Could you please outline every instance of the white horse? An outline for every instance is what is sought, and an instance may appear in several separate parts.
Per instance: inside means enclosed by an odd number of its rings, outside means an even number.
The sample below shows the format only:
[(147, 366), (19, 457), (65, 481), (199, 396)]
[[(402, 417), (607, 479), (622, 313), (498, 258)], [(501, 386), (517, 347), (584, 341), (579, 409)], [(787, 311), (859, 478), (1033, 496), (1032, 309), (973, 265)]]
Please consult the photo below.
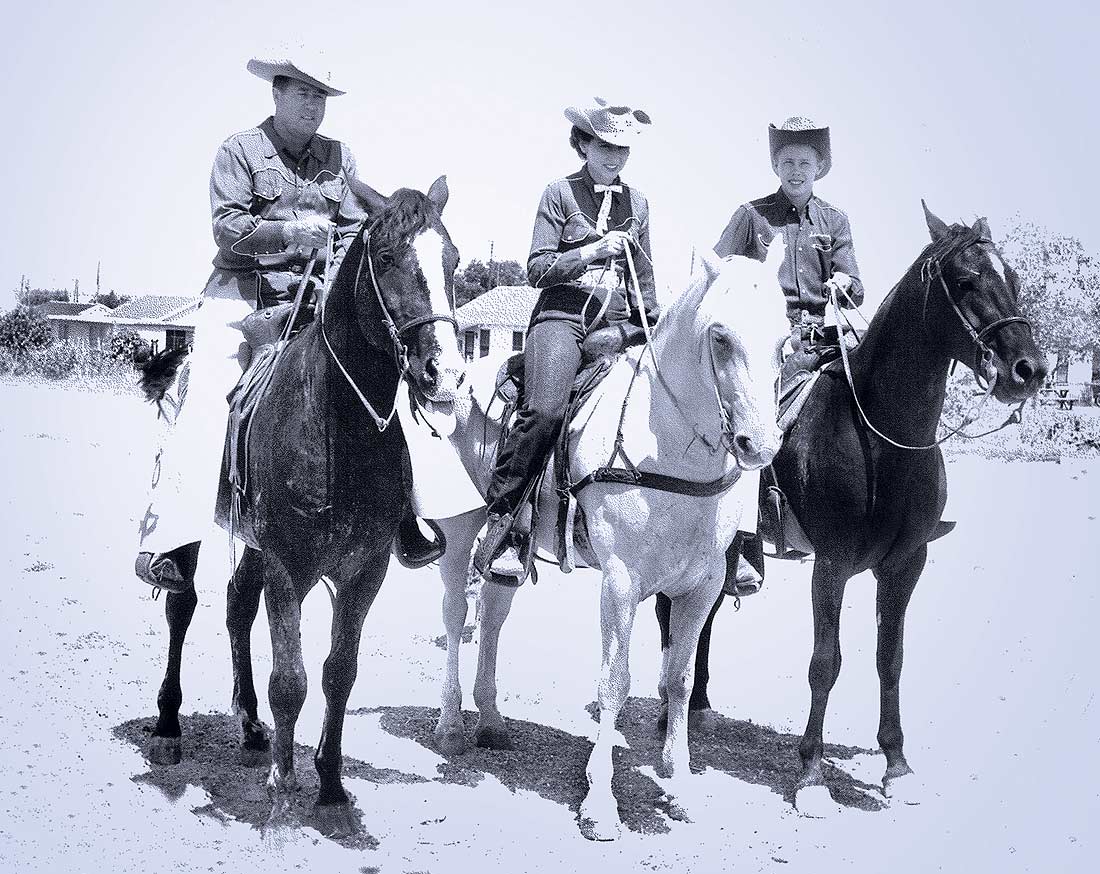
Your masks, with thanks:
[[(570, 428), (572, 482), (609, 462), (622, 415), (625, 454), (641, 469), (701, 484), (767, 465), (779, 447), (774, 388), (779, 362), (777, 340), (787, 329), (776, 277), (783, 246), (778, 237), (764, 265), (741, 257), (723, 262), (707, 252), (683, 295), (663, 313), (652, 333), (652, 350), (635, 349), (620, 358), (595, 394), (582, 407)], [(599, 730), (587, 767), (589, 790), (580, 810), (582, 832), (591, 839), (616, 839), (622, 827), (611, 787), (616, 720), (631, 687), (627, 658), (637, 604), (661, 591), (672, 599), (671, 643), (664, 653), (660, 694), (667, 704), (668, 723), (661, 764), (671, 779), (669, 793), (682, 801), (689, 770), (687, 715), (698, 635), (724, 583), (725, 554), (740, 521), (742, 502), (736, 488), (703, 498), (629, 485), (595, 482), (579, 492), (591, 548), (577, 553), (590, 567), (601, 569), (602, 664), (598, 688)], [(445, 754), (465, 751), (459, 676), (459, 650), (467, 609), (466, 589), (470, 553), (485, 516), (483, 509), (439, 521), (449, 544), (441, 565), (445, 591), (443, 609), (448, 645), (448, 661), (436, 738)], [(510, 749), (512, 744), (496, 703), (496, 663), (499, 634), (516, 589), (489, 583), (482, 587), (481, 638), (474, 696), (480, 715), (474, 741), (481, 746)], [(484, 495), (500, 430), (499, 421), (485, 415), (496, 371), (473, 368), (471, 395), (455, 402), (456, 427), (450, 439)], [(557, 497), (548, 475), (540, 498), (544, 503), (536, 543), (552, 552)]]

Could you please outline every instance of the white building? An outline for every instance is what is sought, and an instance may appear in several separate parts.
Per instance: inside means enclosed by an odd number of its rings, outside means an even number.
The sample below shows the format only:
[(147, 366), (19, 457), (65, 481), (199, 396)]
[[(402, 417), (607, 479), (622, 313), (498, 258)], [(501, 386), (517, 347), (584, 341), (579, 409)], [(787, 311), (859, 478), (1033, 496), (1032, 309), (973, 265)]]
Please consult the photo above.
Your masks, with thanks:
[(134, 330), (157, 351), (192, 345), (196, 313), (201, 299), (197, 297), (147, 295), (135, 298), (112, 310), (99, 303), (75, 314), (47, 313), (55, 338), (94, 348), (103, 348), (118, 329), (127, 328)]
[(462, 349), (467, 360), (490, 355), (501, 357), (523, 349), (526, 332), (532, 312), (540, 294), (539, 290), (526, 286), (498, 286), (458, 308), (456, 312)]

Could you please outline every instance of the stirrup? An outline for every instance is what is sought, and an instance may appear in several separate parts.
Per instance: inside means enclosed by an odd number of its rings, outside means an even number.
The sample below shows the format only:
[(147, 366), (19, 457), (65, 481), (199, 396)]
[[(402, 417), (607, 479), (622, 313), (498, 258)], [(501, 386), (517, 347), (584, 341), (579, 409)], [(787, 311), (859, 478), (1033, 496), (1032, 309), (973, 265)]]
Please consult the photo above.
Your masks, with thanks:
[(763, 578), (743, 555), (738, 555), (738, 563), (734, 574), (727, 573), (723, 587), (723, 593), (739, 598), (754, 594), (760, 591), (763, 585)]
[(514, 523), (514, 516), (510, 513), (503, 514), (489, 514), (478, 544), (472, 556), (472, 564), (475, 570), (482, 576), (487, 578), (492, 562), (503, 550)]
[(513, 544), (509, 544), (496, 557), (491, 563), (486, 578), (490, 582), (512, 588), (517, 588), (523, 584), (527, 575), (527, 569), (517, 547)]
[(162, 554), (155, 554), (148, 552), (140, 552), (135, 561), (135, 573), (139, 579), (155, 588), (164, 590), (170, 593), (181, 594), (186, 592), (193, 588), (193, 582), (184, 578), (175, 560)]
[(416, 521), (416, 517), (411, 516), (402, 520), (391, 544), (391, 552), (402, 566), (411, 569), (422, 568), (442, 557), (446, 549), (446, 539), (441, 529), (433, 520), (425, 519), (426, 524), (433, 530), (434, 539), (430, 540), (424, 536)]

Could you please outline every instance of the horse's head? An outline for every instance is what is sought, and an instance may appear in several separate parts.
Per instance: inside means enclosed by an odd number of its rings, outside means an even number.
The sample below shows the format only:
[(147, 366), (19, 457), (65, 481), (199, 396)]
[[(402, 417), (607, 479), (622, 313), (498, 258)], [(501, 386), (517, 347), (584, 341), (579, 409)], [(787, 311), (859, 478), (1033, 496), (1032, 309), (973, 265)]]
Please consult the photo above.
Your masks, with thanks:
[(364, 233), (363, 264), (356, 290), (357, 308), (364, 333), (372, 337), (368, 322), (380, 302), (398, 357), (407, 356), (408, 373), (414, 387), (430, 401), (451, 401), (464, 377), (464, 361), (458, 351), (453, 299), (453, 277), (460, 258), (440, 217), (449, 195), (445, 177), (439, 177), (426, 194), (403, 188), (370, 204), (377, 216)]
[[(780, 447), (782, 436), (776, 424), (775, 380), (779, 371), (781, 343), (789, 331), (776, 275), (783, 257), (783, 239), (779, 235), (769, 248), (766, 264), (738, 256), (724, 260), (705, 250), (687, 291), (673, 306), (662, 323), (667, 342), (680, 344), (698, 365), (696, 381), (701, 391), (714, 392), (717, 398), (716, 418), (722, 422), (723, 442), (744, 469), (756, 469), (768, 465)], [(691, 335), (672, 340), (668, 333), (677, 322)]]
[(1033, 395), (1041, 386), (1047, 370), (1045, 358), (1035, 344), (1030, 323), (1021, 314), (1018, 303), (1019, 277), (1005, 262), (992, 241), (987, 221), (983, 217), (969, 227), (963, 224), (948, 225), (931, 213), (922, 201), (932, 243), (922, 256), (922, 279), (926, 282), (924, 316), (929, 335), (938, 338), (945, 354), (969, 365), (979, 380), (994, 381), (993, 396), (1003, 402), (1019, 402)]

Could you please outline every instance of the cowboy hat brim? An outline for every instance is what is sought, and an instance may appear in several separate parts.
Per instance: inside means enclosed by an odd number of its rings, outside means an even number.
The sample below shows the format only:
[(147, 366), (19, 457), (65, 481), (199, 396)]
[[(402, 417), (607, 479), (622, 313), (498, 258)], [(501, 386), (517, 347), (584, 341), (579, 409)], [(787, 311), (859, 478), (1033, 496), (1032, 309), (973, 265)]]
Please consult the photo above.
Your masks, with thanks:
[(327, 96), (340, 96), (347, 93), (335, 88), (303, 70), (293, 62), (288, 60), (266, 60), (253, 58), (247, 64), (247, 70), (262, 79), (271, 82), (278, 76), (282, 76), (304, 82), (320, 90)]
[[(596, 107), (590, 111), (571, 106), (564, 110), (565, 117), (576, 127), (595, 138), (612, 145), (630, 147), (637, 143), (649, 125), (636, 120), (634, 113), (614, 117), (621, 119), (621, 127), (616, 129), (607, 124), (593, 125), (592, 114), (601, 113), (611, 116), (604, 107)], [(606, 120), (611, 121), (609, 116)]]
[(770, 123), (769, 128), (769, 140), (771, 161), (774, 165), (778, 151), (784, 146), (793, 144), (802, 145), (810, 145), (816, 150), (820, 158), (820, 165), (816, 180), (823, 178), (831, 170), (831, 148), (829, 127), (800, 130), (785, 130)]

